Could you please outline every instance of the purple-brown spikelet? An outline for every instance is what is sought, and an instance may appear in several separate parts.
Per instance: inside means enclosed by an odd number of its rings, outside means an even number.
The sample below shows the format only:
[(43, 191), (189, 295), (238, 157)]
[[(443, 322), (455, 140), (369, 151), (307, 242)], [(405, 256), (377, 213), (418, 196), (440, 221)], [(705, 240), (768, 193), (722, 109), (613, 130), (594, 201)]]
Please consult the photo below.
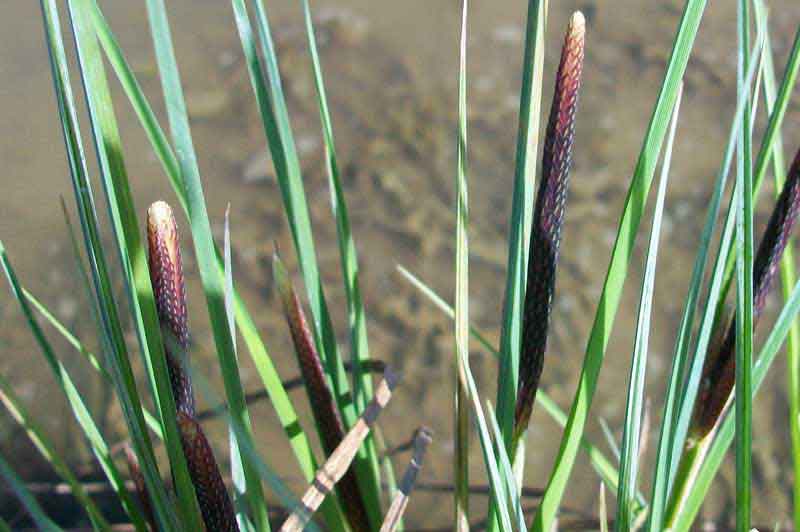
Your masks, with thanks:
[(518, 434), (526, 430), (540, 379), (546, 346), (561, 235), (564, 216), (575, 127), (575, 118), (581, 79), (585, 40), (585, 21), (581, 12), (575, 12), (571, 18), (568, 26), (556, 79), (556, 85), (543, 150), (542, 176), (535, 203), (529, 247), (529, 258), (525, 299), (519, 374), (519, 382), (515, 416), (515, 432)]
[[(756, 254), (753, 271), (753, 321), (756, 322), (763, 312), (767, 297), (779, 267), (779, 263), (800, 210), (800, 149), (794, 160), (781, 193), (776, 203)], [(727, 329), (722, 341), (710, 348), (705, 361), (693, 417), (691, 436), (696, 440), (708, 434), (718, 421), (732, 393), (735, 382), (735, 361), (736, 323), (734, 318), (727, 323)]]
[(139, 465), (138, 459), (130, 445), (126, 444), (123, 448), (131, 479), (134, 485), (137, 497), (141, 506), (145, 519), (153, 532), (158, 530), (155, 520), (149, 495), (146, 489), (145, 481)]
[(209, 443), (199, 423), (184, 412), (178, 411), (177, 419), (183, 449), (191, 479), (193, 484), (205, 527), (207, 531), (235, 532), (239, 530), (232, 502), (226, 489), (223, 479)]
[(148, 211), (147, 231), (149, 250), (149, 270), (166, 352), (172, 388), (177, 410), (189, 414), (192, 418), (195, 413), (195, 407), (190, 376), (182, 364), (182, 356), (188, 348), (189, 339), (186, 295), (176, 221), (168, 204), (162, 201), (157, 201), (151, 205)]
[[(273, 274), (282, 302), (286, 318), (295, 348), (300, 368), (315, 420), (319, 429), (322, 446), (327, 456), (331, 454), (345, 437), (345, 430), (331, 391), (327, 384), (324, 370), (299, 298), (279, 257), (276, 253), (273, 257)], [(369, 519), (353, 469), (351, 467), (337, 484), (337, 489), (352, 529), (357, 532), (370, 530)]]

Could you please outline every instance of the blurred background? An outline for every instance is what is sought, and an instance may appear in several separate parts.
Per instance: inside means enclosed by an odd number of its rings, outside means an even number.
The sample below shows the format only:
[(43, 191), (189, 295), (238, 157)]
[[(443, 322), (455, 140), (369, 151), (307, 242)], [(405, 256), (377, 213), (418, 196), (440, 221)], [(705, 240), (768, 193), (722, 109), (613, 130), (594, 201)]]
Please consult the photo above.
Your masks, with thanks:
[[(434, 441), (420, 477), (423, 483), (450, 482), (453, 337), (449, 320), (396, 272), (403, 264), (450, 301), (453, 293), (455, 132), (459, 2), (455, 0), (318, 0), (312, 1), (346, 194), (360, 257), (371, 353), (404, 371), (404, 382), (380, 420), (390, 447), (405, 442), (421, 423), (434, 429)], [(544, 110), (549, 104), (564, 28), (572, 10), (582, 9), (588, 21), (584, 84), (579, 110), (572, 179), (543, 387), (566, 410), (570, 405), (623, 201), (659, 87), (683, 4), (680, 0), (585, 0), (551, 2), (546, 44)], [(268, 268), (274, 240), (296, 272), (291, 241), (229, 3), (217, 0), (171, 0), (170, 15), (210, 215), (220, 238), (225, 207), (230, 203), (236, 279), (284, 379), (299, 373)], [(97, 352), (97, 337), (58, 201), (73, 203), (43, 38), (38, 1), (12, 0), (0, 4), (0, 173), (0, 235), (24, 285), (50, 306), (80, 339)], [(735, 106), (735, 3), (709, 2), (688, 68), (662, 236), (647, 385), (655, 441), (673, 342), (702, 221)], [(472, 1), (468, 57), (471, 209), (471, 315), (475, 324), (496, 342), (499, 332), (511, 197), (526, 2), (522, 0)], [(266, 1), (277, 45), (330, 305), (342, 347), (347, 353), (346, 314), (314, 90), (299, 1)], [(0, 366), (78, 470), (88, 475), (97, 468), (6, 286), (0, 292)], [(770, 525), (789, 516), (789, 435), (783, 359), (779, 359), (756, 405), (754, 444), (754, 523)], [(641, 248), (636, 251), (586, 433), (611, 457), (598, 418), (604, 419), (619, 439), (643, 263)], [(151, 201), (176, 199), (128, 103), (111, 75), (131, 183), (141, 217)], [(100, 2), (148, 98), (163, 118), (160, 89), (143, 2)], [(222, 390), (203, 298), (187, 232), (181, 234), (189, 292), (192, 363)], [(68, 344), (45, 328), (113, 442), (123, 438), (123, 422), (110, 393)], [(254, 405), (254, 430), (263, 457), (299, 495), (304, 487), (269, 403)], [(529, 430), (527, 486), (544, 487), (562, 430), (537, 407)], [(0, 450), (31, 480), (48, 480), (52, 474), (5, 411), (0, 416)], [(779, 77), (800, 18), (800, 4), (791, 0), (770, 0), (770, 29)], [(565, 501), (568, 517), (594, 514), (600, 481), (585, 456), (580, 454)], [(407, 524), (420, 528), (448, 528), (452, 515), (450, 495), (419, 490), (412, 495)], [(703, 518), (729, 522), (733, 508), (732, 454), (703, 508)], [(475, 344), (472, 364), (483, 393), (494, 400), (497, 363)], [(800, 146), (800, 96), (794, 96), (785, 121), (784, 138), (788, 157)], [(220, 457), (226, 454), (226, 427), (218, 420), (206, 424)], [(242, 378), (249, 391), (261, 385), (247, 355), (242, 354)], [(780, 303), (774, 292), (756, 340), (763, 338)], [(474, 482), (486, 484), (478, 442), (474, 440)], [(306, 428), (312, 427), (302, 390), (294, 391)], [(756, 239), (772, 205), (759, 203)], [(485, 505), (484, 495), (474, 496), (476, 511)], [(398, 455), (397, 471), (404, 469), (408, 456)]]

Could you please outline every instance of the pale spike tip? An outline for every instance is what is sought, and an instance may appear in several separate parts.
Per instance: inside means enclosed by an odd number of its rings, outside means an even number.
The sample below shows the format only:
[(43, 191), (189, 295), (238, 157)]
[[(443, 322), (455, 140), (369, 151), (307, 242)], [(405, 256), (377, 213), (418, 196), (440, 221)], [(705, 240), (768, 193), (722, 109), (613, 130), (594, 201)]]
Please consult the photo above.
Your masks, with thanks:
[(581, 11), (575, 11), (572, 15), (570, 19), (569, 24), (572, 32), (576, 33), (578, 32), (583, 33), (585, 30), (585, 17)]
[(154, 221), (158, 221), (172, 218), (172, 209), (166, 202), (162, 200), (158, 200), (150, 205), (148, 212), (148, 217)]

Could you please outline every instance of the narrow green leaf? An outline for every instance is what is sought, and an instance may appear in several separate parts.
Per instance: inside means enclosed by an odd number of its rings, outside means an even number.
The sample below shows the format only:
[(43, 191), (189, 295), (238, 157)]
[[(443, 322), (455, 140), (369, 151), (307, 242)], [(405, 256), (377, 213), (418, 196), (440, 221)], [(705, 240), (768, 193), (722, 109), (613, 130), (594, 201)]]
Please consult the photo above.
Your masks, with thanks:
[(85, 165), (85, 159), (77, 119), (77, 115), (69, 81), (68, 69), (57, 9), (53, 0), (41, 0), (44, 26), (57, 102), (72, 183), (78, 208), (85, 245), (91, 268), (92, 278), (103, 330), (102, 340), (107, 351), (118, 399), (137, 455), (140, 460), (144, 477), (159, 524), (166, 530), (181, 530), (167, 495), (156, 465), (151, 443), (146, 430), (139, 397), (129, 360), (116, 303), (113, 296), (104, 250), (100, 239), (95, 207)]
[[(500, 349), (500, 363), (497, 386), (497, 416), (507, 449), (511, 449), (514, 422), (513, 418), (517, 395), (520, 349), (528, 254), (528, 245), (531, 231), (540, 122), (547, 13), (549, 0), (528, 0), (526, 31), (516, 150), (515, 169), (512, 194), (512, 208), (509, 224), (510, 230)], [(521, 456), (511, 458), (516, 461), (525, 459)]]
[[(313, 328), (318, 350), (323, 356), (330, 377), (332, 365), (342, 362), (335, 351), (330, 355), (322, 347), (319, 334), (319, 310), (327, 314), (316, 264), (316, 258), (310, 233), (310, 221), (300, 178), (296, 153), (287, 156), (274, 108), (278, 107), (286, 118), (286, 112), (274, 52), (265, 13), (259, 19), (262, 39), (268, 39), (264, 45), (267, 63), (273, 65), (272, 76), (279, 78), (274, 84), (272, 97), (277, 99), (278, 105), (273, 104), (266, 86), (264, 73), (256, 40), (244, 0), (232, 0), (234, 16), (254, 92), (276, 171), (279, 176), (284, 205), (291, 228), (314, 318)], [(302, 433), (302, 441), (292, 442), (307, 481), (313, 481), (316, 465), (306, 437)], [(345, 519), (337, 498), (328, 496), (321, 507), (329, 525), (339, 530), (346, 529)], [(355, 406), (349, 402), (350, 410), (342, 409), (341, 401), (348, 401), (348, 395), (340, 396), (342, 382), (347, 387), (346, 375), (336, 367), (336, 378), (331, 381), (346, 427), (355, 419)], [(291, 404), (270, 361), (270, 383), (262, 373), (267, 390), (279, 386), (279, 390), (270, 393), (281, 400), (279, 414), (291, 408)], [(292, 438), (297, 429), (284, 423), (284, 428)], [(286, 142), (294, 145), (287, 123), (282, 131), (289, 136)], [(307, 254), (302, 254), (298, 244), (300, 240), (311, 247), (303, 247)], [(297, 426), (297, 417), (292, 409), (290, 413), (293, 424)], [(311, 284), (310, 279), (316, 277), (316, 284)], [(260, 2), (256, 2), (262, 12)], [(314, 264), (306, 264), (308, 260)]]
[[(664, 522), (667, 527), (671, 526), (685, 500), (685, 493), (696, 470), (695, 460), (704, 454), (704, 443), (687, 448), (687, 434), (692, 417), (707, 352), (716, 320), (715, 312), (721, 297), (725, 271), (726, 250), (730, 250), (735, 227), (736, 200), (737, 186), (734, 185), (718, 250), (713, 263), (707, 296), (694, 349), (679, 398), (678, 408), (673, 419), (673, 431), (669, 454), (669, 465), (671, 469), (669, 502)], [(763, 40), (758, 38), (758, 42), (751, 52), (749, 63), (750, 67), (739, 104), (741, 105), (741, 118), (743, 122), (746, 100), (743, 95), (749, 94), (750, 84), (755, 72), (763, 62), (759, 60), (759, 54), (762, 49)], [(733, 144), (729, 144), (726, 150), (723, 171), (727, 172), (732, 158)], [(736, 133), (741, 126), (741, 122), (737, 122)], [(689, 450), (691, 457), (684, 453), (684, 450)]]
[(0, 454), (0, 475), (4, 478), (23, 506), (34, 521), (38, 529), (44, 532), (53, 532), (62, 530), (59, 526), (54, 523), (45, 513), (35, 498), (30, 492), (22, 480), (3, 457)]
[[(370, 373), (362, 371), (362, 362), (370, 358), (367, 338), (366, 315), (360, 291), (358, 257), (351, 229), (347, 207), (341, 182), (334, 141), (333, 130), (311, 14), (308, 0), (303, 0), (303, 9), (310, 54), (324, 139), (326, 168), (331, 196), (332, 211), (336, 220), (337, 234), (348, 314), (348, 324), (350, 335), (351, 359), (353, 370), (353, 396), (357, 416), (361, 414), (374, 393)], [(373, 523), (383, 519), (380, 513), (380, 495), (381, 491), (380, 472), (374, 436), (371, 430), (360, 449), (356, 466), (356, 473), (362, 492), (367, 499), (366, 504)]]
[[(750, 532), (752, 453), (752, 361), (753, 339), (753, 211), (752, 136), (750, 106), (746, 103), (740, 135), (737, 144), (737, 225), (736, 238), (737, 263), (736, 322), (736, 376), (735, 391), (736, 447), (736, 527), (739, 532)], [(737, 12), (739, 35), (739, 48), (737, 56), (737, 90), (749, 102), (750, 94), (744, 91), (744, 78), (748, 67), (747, 60), (750, 38), (750, 4), (748, 0), (739, 0)]]
[[(688, 492), (685, 505), (672, 526), (674, 530), (689, 530), (702, 504), (714, 478), (734, 438), (735, 432), (735, 416), (727, 416), (721, 426), (705, 459), (700, 467), (696, 480)], [(800, 309), (800, 281), (793, 288), (790, 298), (784, 306), (778, 318), (762, 348), (753, 369), (752, 392), (753, 398), (762, 385), (767, 373), (779, 351)]]
[[(229, 429), (229, 449), (231, 465), (231, 473), (234, 492), (234, 500), (237, 522), (241, 530), (249, 531), (256, 529), (247, 516), (246, 493), (246, 480), (244, 476), (243, 465), (233, 429)], [(234, 352), (238, 362), (238, 355), (236, 337), (234, 302), (234, 290), (232, 266), (232, 255), (230, 231), (230, 204), (228, 204), (225, 214), (224, 237), (223, 249), (224, 253), (224, 303), (228, 326), (232, 341)]]
[[(454, 499), (454, 529), (458, 532), (467, 532), (470, 526), (469, 518), (469, 414), (466, 384), (461, 377), (468, 371), (469, 349), (469, 290), (468, 286), (469, 272), (469, 256), (468, 233), (469, 214), (468, 199), (466, 71), (466, 56), (468, 0), (463, 0), (459, 54), (458, 97), (458, 120), (456, 140), (457, 159), (455, 177), (456, 206), (455, 301), (454, 309), (455, 365), (454, 408), (453, 412), (455, 451), (453, 455)], [(500, 486), (493, 482), (495, 497), (505, 501), (505, 497), (496, 492)], [(488, 449), (492, 449), (490, 441)], [(480, 411), (480, 403), (477, 406)]]
[[(800, 324), (796, 318), (791, 325), (786, 343), (787, 363), (787, 394), (789, 398), (789, 423), (792, 446), (792, 458), (794, 477), (800, 479)], [(776, 108), (785, 110), (791, 93), (783, 83), (777, 95), (771, 43), (767, 24), (764, 29), (766, 44), (764, 54), (764, 94), (767, 114), (771, 116), (775, 115)], [(797, 278), (794, 262), (793, 244), (794, 238), (790, 237), (780, 264), (780, 272), (783, 301), (787, 304)], [(783, 143), (779, 126), (773, 126), (772, 157), (776, 197), (780, 194), (785, 180), (786, 168)], [(791, 80), (789, 89), (793, 86), (793, 81), (800, 66), (800, 27), (798, 27), (787, 65), (785, 79)], [(793, 482), (793, 520), (795, 529), (800, 529), (800, 482)], [(762, 0), (753, 0), (757, 19), (763, 17), (766, 10)], [(767, 146), (766, 138), (761, 150)]]
[(8, 381), (0, 375), (0, 400), (17, 423), (24, 429), (26, 434), (42, 456), (53, 468), (62, 480), (69, 485), (72, 494), (89, 517), (95, 529), (100, 530), (110, 530), (110, 525), (94, 502), (88, 495), (82, 485), (72, 472), (64, 459), (58, 454), (52, 442), (46, 435), (43, 430), (26, 409)]
[[(71, 333), (63, 323), (58, 320), (48, 308), (24, 287), (21, 287), (21, 292), (37, 312), (48, 321), (51, 325), (79, 354), (83, 356), (93, 369), (95, 369), (108, 384), (113, 385), (113, 378), (98, 358), (76, 337)], [(160, 420), (143, 407), (143, 413), (148, 426), (161, 440), (163, 437), (162, 426)]]
[[(696, 393), (698, 383), (688, 378), (685, 387), (681, 387), (690, 352), (691, 334), (712, 237), (716, 225), (734, 151), (737, 136), (743, 116), (745, 99), (738, 99), (722, 160), (716, 179), (699, 243), (674, 349), (673, 362), (666, 394), (662, 425), (659, 440), (651, 499), (648, 531), (661, 530), (664, 509), (667, 503), (667, 497), (688, 425), (692, 402), (686, 403), (681, 402), (687, 393)], [(689, 373), (698, 379), (704, 361), (695, 358)], [(719, 291), (719, 286), (713, 284), (709, 292), (709, 302)], [(750, 87), (755, 69), (752, 65), (745, 86)], [(706, 342), (710, 333), (709, 328), (705, 334)], [(681, 410), (681, 404), (689, 410)], [(715, 303), (706, 307), (713, 308)]]
[[(262, 340), (252, 317), (240, 296), (234, 289), (234, 302), (236, 318), (240, 331), (284, 431), (288, 438), (306, 481), (312, 480), (316, 469), (316, 462), (308, 438), (299, 423), (296, 412)], [(167, 139), (155, 115), (98, 6), (93, 4), (92, 19), (95, 30), (107, 57), (160, 162), (184, 210), (188, 214), (187, 194), (183, 186), (177, 160)], [(222, 254), (216, 249), (219, 276), (224, 276)], [(323, 511), (328, 505), (327, 500), (323, 507)], [(340, 514), (339, 523), (344, 521)]]
[[(242, 446), (242, 439), (252, 442), (252, 428), (241, 382), (239, 377), (238, 366), (225, 312), (223, 278), (219, 273), (216, 252), (206, 207), (202, 183), (192, 140), (184, 98), (165, 7), (163, 0), (148, 0), (146, 4), (162, 86), (163, 93), (181, 175), (186, 194), (192, 237), (223, 380), (228, 405), (232, 416), (243, 429), (237, 436), (237, 445)], [(270, 530), (267, 509), (260, 480), (251, 463), (247, 459), (242, 465), (247, 488), (247, 501), (257, 531)]]
[(491, 402), (486, 400), (486, 408), (494, 441), (494, 448), (496, 456), (498, 456), (501, 468), (501, 479), (503, 483), (503, 495), (507, 500), (514, 518), (515, 529), (521, 531), (526, 530), (525, 519), (521, 503), (520, 491), (521, 489), (517, 484), (515, 476), (511, 462), (505, 448), (499, 426), (497, 422)]
[(677, 94), (678, 85), (683, 75), (706, 4), (706, 0), (687, 0), (676, 35), (661, 88), (636, 166), (625, 203), (607, 274), (587, 348), (577, 390), (553, 471), (536, 515), (531, 530), (541, 532), (550, 531), (561, 502), (577, 453), (596, 387), (606, 348), (620, 300), (629, 262), (654, 172), (657, 155), (660, 151)]
[(31, 331), (44, 356), (46, 362), (53, 373), (59, 386), (67, 398), (74, 416), (85, 434), (96, 457), (108, 479), (110, 484), (120, 498), (120, 502), (138, 530), (144, 530), (144, 521), (140, 512), (129, 496), (124, 486), (124, 480), (110, 456), (108, 446), (93, 419), (80, 394), (63, 364), (57, 359), (49, 342), (35, 319), (31, 310), (23, 296), (16, 274), (7, 256), (2, 241), (0, 241), (0, 259), (13, 295), (17, 301)]
[(631, 529), (634, 519), (633, 496), (636, 491), (639, 466), (641, 431), (641, 421), (644, 409), (645, 398), (644, 393), (646, 368), (649, 349), (649, 333), (651, 329), (651, 318), (656, 266), (663, 213), (673, 146), (680, 106), (683, 83), (679, 87), (673, 111), (664, 157), (651, 230), (640, 299), (635, 340), (630, 371), (626, 409), (620, 457), (620, 479), (617, 498), (618, 503), (615, 524), (616, 531), (626, 531)]
[(160, 412), (167, 451), (176, 485), (176, 490), (184, 522), (191, 527), (198, 527), (201, 523), (193, 487), (187, 469), (176, 422), (175, 408), (162, 340), (161, 331), (148, 269), (146, 254), (141, 241), (137, 216), (122, 155), (123, 151), (97, 39), (91, 27), (89, 3), (95, 0), (72, 0), (68, 3), (78, 51), (78, 56), (96, 151), (114, 234), (117, 240), (117, 251), (125, 278), (129, 304), (155, 403)]
[[(276, 54), (266, 10), (260, 0), (251, 0), (255, 11), (259, 37), (266, 68), (262, 69), (257, 55), (251, 59), (247, 57), (255, 52), (255, 45), (246, 15), (237, 18), (252, 84), (262, 117), (262, 121), (274, 164), (278, 182), (311, 309), (315, 341), (326, 366), (327, 373), (346, 427), (350, 428), (357, 418), (344, 366), (339, 354), (319, 272), (309, 213), (296, 149), (290, 123)], [(270, 89), (265, 86), (264, 69)], [(380, 518), (372, 526), (380, 527)], [(243, 0), (233, 0), (234, 4), (241, 4)]]
[[(617, 470), (599, 448), (594, 445), (583, 436), (580, 441), (580, 446), (587, 454), (593, 467), (608, 487), (616, 493), (618, 474)], [(453, 308), (428, 286), (403, 267), (398, 265), (398, 270), (403, 276), (410, 283), (451, 319), (455, 318)], [(544, 390), (539, 390), (536, 397), (536, 404), (541, 406), (550, 417), (562, 427), (566, 426), (568, 416)], [(489, 352), (498, 359), (500, 355), (498, 349), (474, 326), (470, 325), (470, 335), (475, 339)], [(641, 506), (644, 506), (644, 498), (639, 494), (637, 498)]]

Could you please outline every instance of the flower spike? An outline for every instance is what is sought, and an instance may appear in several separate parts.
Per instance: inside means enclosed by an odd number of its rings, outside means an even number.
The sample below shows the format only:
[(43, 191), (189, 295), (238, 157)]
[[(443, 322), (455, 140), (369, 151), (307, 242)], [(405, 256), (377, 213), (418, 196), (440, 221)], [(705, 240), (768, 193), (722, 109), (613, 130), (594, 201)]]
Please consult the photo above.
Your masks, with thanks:
[[(766, 299), (778, 270), (780, 260), (800, 211), (800, 150), (798, 150), (781, 193), (776, 203), (758, 249), (754, 262), (753, 275), (754, 290), (753, 307), (753, 316), (754, 324), (762, 314), (766, 303)], [(712, 430), (721, 416), (732, 395), (735, 381), (735, 349), (736, 327), (735, 318), (722, 325), (727, 325), (726, 333), (721, 342), (711, 347), (705, 361), (693, 417), (690, 436), (695, 441), (704, 437)]]
[[(315, 343), (299, 298), (279, 256), (276, 252), (273, 256), (273, 276), (282, 301), (285, 315), (291, 334), (301, 372), (317, 426), (324, 451), (327, 457), (332, 454), (345, 437), (345, 429), (332, 393), (327, 383), (322, 363), (316, 348)], [(370, 530), (369, 519), (352, 466), (337, 484), (337, 490), (349, 522), (354, 531), (358, 532)]]
[(530, 238), (519, 375), (519, 382), (515, 416), (515, 433), (517, 437), (526, 430), (531, 413), (541, 374), (546, 346), (560, 242), (564, 216), (575, 127), (575, 119), (581, 80), (585, 43), (585, 21), (581, 12), (575, 12), (571, 18), (567, 29), (556, 79), (556, 85), (543, 150), (542, 176), (537, 195), (533, 216), (533, 225)]
[(189, 340), (187, 304), (181, 256), (178, 238), (177, 225), (170, 206), (165, 201), (157, 201), (148, 208), (147, 232), (149, 248), (149, 270), (165, 347), (172, 388), (177, 410), (193, 417), (195, 413), (195, 406), (190, 375), (184, 369), (182, 359), (188, 348)]

